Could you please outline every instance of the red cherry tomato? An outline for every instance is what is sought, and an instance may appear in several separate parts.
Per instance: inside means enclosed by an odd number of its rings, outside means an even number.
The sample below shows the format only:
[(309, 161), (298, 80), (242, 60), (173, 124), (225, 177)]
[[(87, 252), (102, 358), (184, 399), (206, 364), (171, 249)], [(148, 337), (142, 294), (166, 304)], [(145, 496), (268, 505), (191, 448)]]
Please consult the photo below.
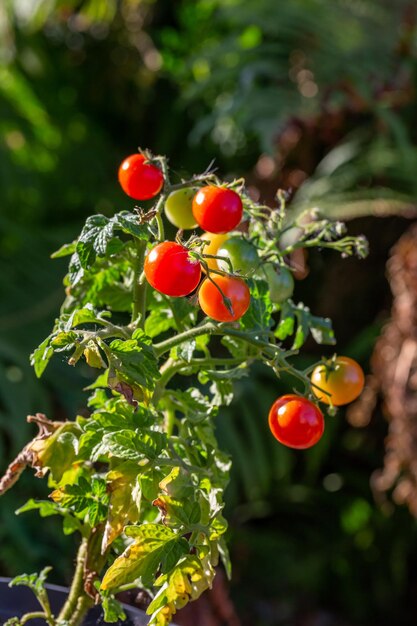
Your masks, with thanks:
[(192, 208), (194, 217), (199, 226), (208, 232), (217, 234), (229, 232), (235, 228), (241, 220), (243, 210), (241, 198), (236, 192), (230, 189), (226, 188), (209, 185), (200, 189), (194, 197)]
[[(243, 280), (235, 277), (218, 275), (214, 277), (215, 284), (206, 278), (202, 283), (198, 293), (199, 303), (205, 314), (215, 320), (221, 322), (225, 322), (236, 321), (242, 317), (249, 307), (250, 301), (250, 295), (249, 288)], [(221, 289), (225, 297), (229, 299), (232, 311), (228, 309), (225, 303), (222, 295), (216, 285)]]
[(184, 246), (174, 242), (167, 241), (156, 245), (149, 253), (145, 259), (144, 267), (144, 271), (147, 281), (158, 291), (169, 296), (185, 296), (192, 292), (197, 286), (200, 280), (201, 274), (201, 267), (199, 262), (190, 257), (189, 252)]
[(121, 186), (125, 193), (136, 200), (147, 200), (152, 198), (160, 192), (164, 183), (163, 175), (160, 169), (147, 161), (145, 156), (141, 154), (133, 154), (126, 158), (119, 167), (118, 178)]
[(313, 392), (321, 402), (328, 404), (332, 403), (335, 407), (350, 403), (360, 395), (363, 389), (365, 380), (364, 374), (362, 369), (357, 362), (350, 358), (343, 356), (339, 356), (333, 361), (329, 361), (328, 365), (318, 365), (314, 370), (311, 377), (312, 383), (324, 391), (328, 392), (329, 396), (313, 386), (312, 388)]
[(306, 449), (311, 447), (317, 443), (323, 435), (324, 429), (324, 420), (323, 415), (319, 408), (313, 403), (307, 399), (296, 395), (289, 394), (281, 397), (276, 400), (272, 406), (269, 413), (269, 426), (272, 433), (279, 442), (289, 447), (297, 449)]

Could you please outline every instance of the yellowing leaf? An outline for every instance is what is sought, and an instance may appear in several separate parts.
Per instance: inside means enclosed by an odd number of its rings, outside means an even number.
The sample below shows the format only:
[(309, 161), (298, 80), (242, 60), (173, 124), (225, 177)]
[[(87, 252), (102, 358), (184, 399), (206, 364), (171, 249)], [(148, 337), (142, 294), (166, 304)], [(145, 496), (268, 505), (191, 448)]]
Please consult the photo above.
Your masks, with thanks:
[(135, 489), (136, 479), (139, 470), (138, 465), (134, 463), (127, 462), (122, 464), (116, 469), (108, 473), (107, 478), (110, 497), (108, 517), (105, 528), (102, 547), (103, 551), (113, 542), (116, 537), (120, 535), (124, 527), (128, 522), (133, 523), (137, 522), (139, 515), (138, 507), (135, 501)]
[(188, 543), (177, 534), (160, 524), (143, 524), (139, 526), (130, 526), (125, 529), (127, 534), (136, 538), (120, 557), (118, 557), (106, 572), (101, 585), (101, 590), (109, 590), (116, 589), (121, 585), (135, 580), (140, 577), (144, 585), (151, 584), (161, 564), (167, 562), (172, 568), (188, 547)]

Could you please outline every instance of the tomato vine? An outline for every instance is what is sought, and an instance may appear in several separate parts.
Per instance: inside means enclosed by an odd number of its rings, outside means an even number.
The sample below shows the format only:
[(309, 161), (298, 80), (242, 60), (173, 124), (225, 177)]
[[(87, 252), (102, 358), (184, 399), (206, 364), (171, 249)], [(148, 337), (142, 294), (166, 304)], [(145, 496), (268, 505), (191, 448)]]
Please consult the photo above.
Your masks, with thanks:
[[(82, 540), (69, 598), (58, 617), (44, 611), (50, 625), (78, 626), (92, 602), (102, 602), (106, 621), (117, 621), (124, 613), (114, 594), (137, 585), (146, 588), (153, 597), (148, 609), (151, 625), (166, 626), (176, 611), (211, 586), (219, 560), (229, 575), (231, 567), (225, 540), (227, 523), (222, 514), (224, 493), (231, 461), (218, 447), (213, 420), (220, 406), (232, 402), (234, 381), (248, 375), (251, 363), (261, 361), (279, 376), (286, 371), (303, 384), (305, 398), (292, 395), (282, 404), (291, 408), (291, 425), (282, 436), (282, 420), (275, 409), (270, 417), (275, 437), (292, 447), (309, 447), (321, 437), (324, 423), (315, 396), (332, 395), (309, 378), (312, 370), (298, 371), (290, 362), (310, 333), (318, 343), (335, 344), (330, 321), (311, 314), (308, 308), (289, 299), (294, 288), (289, 254), (297, 248), (330, 248), (346, 255), (366, 256), (366, 240), (346, 235), (344, 224), (327, 221), (314, 210), (293, 222), (286, 210), (286, 194), (279, 190), (275, 208), (252, 202), (242, 180), (225, 183), (210, 171), (172, 184), (167, 159), (142, 151), (119, 172), (123, 188), (133, 197), (156, 199), (152, 208), (135, 207), (108, 217), (96, 214), (88, 218), (78, 239), (57, 251), (53, 257), (70, 256), (68, 273), (64, 281), (66, 297), (52, 332), (31, 355), (36, 374), (40, 377), (55, 353), (67, 355), (70, 366), (82, 359), (99, 374), (89, 388), (89, 417), (75, 416), (74, 421), (54, 422), (43, 416), (36, 418), (41, 431), (10, 466), (0, 484), (0, 494), (14, 483), (25, 466), (33, 466), (39, 475), (48, 474), (52, 492), (48, 501), (29, 501), (19, 512), (37, 509), (41, 515), (62, 515), (64, 533), (79, 532)], [(209, 224), (212, 231), (223, 235), (192, 234), (187, 241), (180, 229), (175, 242), (166, 242), (163, 212), (169, 204), (174, 222)], [(300, 408), (317, 417), (317, 425), (306, 434), (300, 433)], [(44, 598), (44, 575), (19, 578), (16, 584), (28, 584)], [(177, 376), (194, 377), (193, 386), (186, 388), (173, 384)], [(291, 229), (297, 234), (290, 245), (283, 244), (283, 235)], [(217, 352), (211, 338), (219, 337), (227, 356)], [(221, 224), (215, 225), (219, 201)], [(292, 337), (292, 348), (282, 343)], [(194, 195), (192, 218), (190, 189)], [(181, 201), (188, 203), (182, 213)], [(129, 167), (138, 161), (139, 169)]]

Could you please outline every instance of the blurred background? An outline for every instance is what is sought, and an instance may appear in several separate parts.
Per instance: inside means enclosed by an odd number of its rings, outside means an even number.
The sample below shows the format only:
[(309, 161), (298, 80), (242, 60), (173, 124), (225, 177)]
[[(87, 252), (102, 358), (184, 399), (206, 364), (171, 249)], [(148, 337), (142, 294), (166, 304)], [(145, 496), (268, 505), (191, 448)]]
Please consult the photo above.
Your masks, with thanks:
[[(39, 382), (29, 366), (28, 355), (48, 333), (63, 297), (64, 260), (49, 260), (50, 253), (77, 235), (85, 217), (94, 212), (108, 214), (133, 206), (115, 180), (119, 162), (139, 146), (169, 155), (173, 171), (194, 173), (204, 170), (213, 158), (222, 176), (246, 176), (252, 195), (270, 203), (278, 186), (292, 190), (292, 212), (317, 206), (330, 217), (347, 220), (351, 232), (369, 237), (371, 253), (365, 261), (343, 260), (333, 253), (313, 254), (302, 260), (304, 279), (297, 282), (295, 298), (334, 320), (339, 353), (358, 359), (370, 377), (361, 403), (328, 419), (326, 435), (316, 448), (299, 454), (275, 444), (261, 416), (288, 386), (259, 367), (239, 388), (233, 405), (219, 414), (218, 433), (222, 446), (234, 456), (232, 480), (226, 496), (234, 574), (229, 588), (221, 575), (213, 591), (175, 620), (191, 626), (359, 626), (415, 624), (417, 609), (417, 230), (412, 226), (417, 214), (417, 6), (413, 0), (176, 0), (3, 0), (0, 5), (0, 466), (2, 472), (33, 432), (23, 418), (36, 410), (58, 419), (73, 415), (84, 403), (88, 371), (81, 365), (74, 369), (56, 359)], [(59, 519), (40, 519), (35, 511), (16, 517), (13, 512), (31, 495), (46, 497), (47, 487), (27, 473), (0, 503), (0, 575), (34, 571), (49, 563), (51, 553), (61, 555), (52, 574), (52, 582), (67, 583), (72, 566), (74, 537), (62, 537)], [(304, 366), (333, 351), (309, 342), (297, 362)]]

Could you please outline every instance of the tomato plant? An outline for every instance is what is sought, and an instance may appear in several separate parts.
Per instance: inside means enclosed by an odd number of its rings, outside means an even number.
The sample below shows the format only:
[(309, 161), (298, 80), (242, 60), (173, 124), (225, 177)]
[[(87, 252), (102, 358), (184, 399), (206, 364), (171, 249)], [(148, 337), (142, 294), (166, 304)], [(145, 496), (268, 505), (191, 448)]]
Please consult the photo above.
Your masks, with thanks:
[(313, 392), (321, 402), (338, 406), (350, 403), (359, 397), (364, 387), (365, 379), (363, 371), (359, 364), (354, 360), (345, 356), (338, 356), (336, 358), (316, 367), (313, 371), (311, 378)]
[(250, 294), (249, 289), (246, 284), (242, 279), (230, 276), (217, 276), (212, 279), (205, 279), (200, 287), (198, 295), (200, 305), (205, 314), (215, 320), (221, 322), (228, 322), (235, 321), (241, 318), (248, 309), (250, 302)]
[[(253, 274), (258, 267), (259, 261), (259, 255), (255, 246), (241, 235), (231, 236), (222, 243), (218, 249), (217, 255), (229, 260), (233, 271), (243, 275), (248, 275)], [(218, 263), (219, 268), (224, 271), (230, 271), (230, 264), (226, 261), (219, 260)]]
[(192, 207), (193, 214), (198, 225), (203, 229), (211, 233), (217, 234), (230, 232), (239, 224), (242, 218), (243, 208), (242, 201), (238, 193), (228, 188), (209, 185), (200, 189), (194, 197)]
[(279, 442), (291, 448), (300, 449), (306, 449), (315, 445), (322, 437), (324, 430), (324, 418), (322, 413), (316, 405), (307, 399), (293, 394), (289, 394), (281, 397), (276, 400), (272, 406), (269, 413), (269, 425), (272, 433)]
[(192, 211), (192, 204), (195, 194), (195, 190), (192, 188), (183, 188), (171, 192), (168, 196), (165, 203), (165, 214), (168, 220), (175, 226), (180, 229), (192, 229), (198, 227)]
[[(39, 433), (11, 463), (0, 483), (0, 495), (10, 488), (27, 465), (33, 467), (39, 477), (47, 475), (53, 490), (48, 501), (29, 500), (19, 511), (39, 510), (42, 515), (61, 515), (66, 532), (78, 533), (80, 540), (75, 573), (68, 598), (56, 618), (51, 615), (43, 585), (46, 573), (17, 578), (36, 591), (42, 608), (38, 614), (51, 626), (78, 626), (91, 605), (101, 602), (107, 622), (123, 619), (123, 611), (115, 596), (121, 590), (142, 585), (154, 595), (147, 610), (151, 626), (168, 626), (176, 610), (211, 587), (219, 559), (230, 575), (230, 564), (225, 537), (227, 522), (221, 512), (231, 459), (217, 446), (213, 415), (232, 398), (234, 379), (249, 375), (252, 363), (259, 362), (279, 376), (284, 372), (301, 383), (305, 397), (315, 390), (306, 372), (298, 371), (291, 360), (310, 334), (319, 343), (334, 344), (330, 320), (312, 315), (307, 307), (288, 299), (293, 289), (286, 260), (295, 248), (324, 247), (361, 258), (367, 253), (365, 240), (343, 235), (340, 224), (325, 220), (292, 220), (285, 207), (285, 193), (278, 192), (278, 206), (270, 207), (251, 201), (242, 181), (233, 181), (228, 188), (212, 171), (173, 183), (166, 158), (138, 155), (128, 157), (119, 175), (131, 197), (144, 199), (160, 194), (152, 207), (135, 206), (110, 216), (91, 214), (76, 240), (63, 246), (53, 257), (70, 256), (65, 283), (66, 299), (50, 333), (30, 357), (37, 376), (41, 376), (51, 359), (66, 357), (72, 367), (83, 359), (94, 375), (86, 412), (62, 422), (39, 414), (27, 418), (38, 425)], [(275, 401), (269, 416), (272, 433), (287, 446), (304, 449), (318, 441), (323, 431), (323, 416), (317, 406), (302, 396), (289, 395)], [(188, 240), (166, 241), (163, 209), (172, 210), (192, 195), (195, 220), (214, 234), (192, 235)], [(350, 386), (345, 371), (334, 361), (327, 380), (319, 379), (323, 387), (337, 375)], [(243, 204), (248, 218), (244, 233), (217, 234), (232, 231), (241, 219)], [(297, 228), (297, 239), (280, 245), (282, 233)], [(178, 376), (187, 377), (188, 389), (177, 385)], [(180, 210), (174, 219), (184, 228), (184, 215)], [(245, 280), (230, 271), (251, 273)], [(201, 274), (201, 266), (207, 272), (196, 294)], [(278, 290), (277, 283), (285, 275), (287, 283)], [(287, 351), (280, 342), (294, 340)], [(222, 256), (225, 249), (233, 267)]]
[(185, 296), (195, 290), (199, 282), (201, 274), (201, 267), (199, 262), (190, 257), (189, 251), (183, 246), (174, 242), (167, 241), (158, 244), (150, 250), (144, 261), (144, 272), (147, 280), (156, 290), (166, 295), (176, 297)]
[(137, 200), (147, 200), (156, 196), (162, 189), (164, 182), (163, 175), (160, 169), (154, 165), (148, 162), (146, 157), (142, 154), (133, 154), (124, 159), (119, 168), (118, 175), (120, 184), (124, 192), (129, 196)]

